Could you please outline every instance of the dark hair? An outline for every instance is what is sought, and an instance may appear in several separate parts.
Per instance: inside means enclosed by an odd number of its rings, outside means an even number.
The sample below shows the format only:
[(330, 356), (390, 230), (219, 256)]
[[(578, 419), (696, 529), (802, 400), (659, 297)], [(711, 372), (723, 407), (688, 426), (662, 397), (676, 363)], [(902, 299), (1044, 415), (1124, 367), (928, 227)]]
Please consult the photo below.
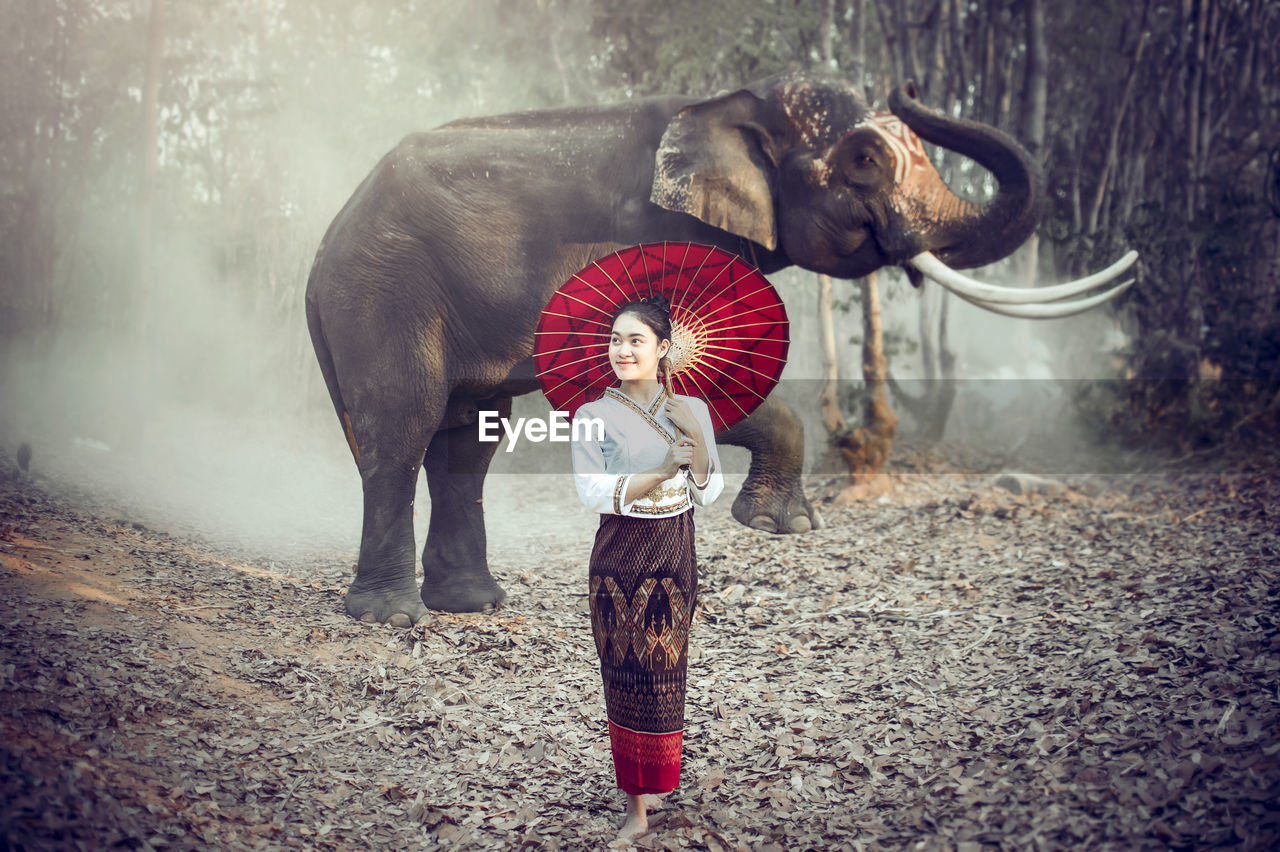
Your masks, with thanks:
[(633, 314), (652, 330), (656, 335), (659, 342), (666, 340), (670, 341), (672, 336), (670, 316), (670, 302), (660, 294), (653, 294), (648, 297), (630, 301), (624, 304), (615, 312), (611, 325), (617, 321), (618, 317), (626, 313)]

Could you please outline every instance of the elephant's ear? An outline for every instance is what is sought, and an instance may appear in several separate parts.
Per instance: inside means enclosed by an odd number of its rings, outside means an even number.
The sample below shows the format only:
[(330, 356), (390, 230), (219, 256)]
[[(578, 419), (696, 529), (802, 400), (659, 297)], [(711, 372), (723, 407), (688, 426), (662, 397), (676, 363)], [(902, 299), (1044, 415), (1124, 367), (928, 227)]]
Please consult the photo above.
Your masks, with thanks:
[(745, 89), (728, 95), (688, 106), (671, 119), (658, 146), (650, 201), (669, 210), (687, 213), (710, 225), (751, 240), (771, 250), (777, 247), (775, 208), (776, 171), (783, 145), (781, 122), (770, 115), (766, 102)]

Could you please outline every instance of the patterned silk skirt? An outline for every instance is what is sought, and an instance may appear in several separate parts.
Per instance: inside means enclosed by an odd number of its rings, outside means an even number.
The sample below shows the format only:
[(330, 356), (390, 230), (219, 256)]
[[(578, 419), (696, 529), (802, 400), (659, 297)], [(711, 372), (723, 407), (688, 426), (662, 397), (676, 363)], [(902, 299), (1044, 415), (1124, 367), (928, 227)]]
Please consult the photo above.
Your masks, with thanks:
[(689, 630), (697, 594), (697, 576), (692, 509), (672, 517), (654, 518), (602, 515), (591, 557), (589, 578), (592, 627), (601, 668), (617, 786), (632, 795), (669, 792), (679, 784)]

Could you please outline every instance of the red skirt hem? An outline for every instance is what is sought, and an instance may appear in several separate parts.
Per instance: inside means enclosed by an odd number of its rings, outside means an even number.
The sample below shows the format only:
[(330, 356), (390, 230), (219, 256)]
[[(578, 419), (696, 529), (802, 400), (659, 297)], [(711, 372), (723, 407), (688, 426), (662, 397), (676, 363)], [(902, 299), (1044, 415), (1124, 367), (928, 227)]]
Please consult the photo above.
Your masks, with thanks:
[(664, 734), (654, 734), (634, 731), (609, 721), (609, 732), (617, 786), (630, 795), (659, 794), (673, 791), (679, 785), (683, 731)]

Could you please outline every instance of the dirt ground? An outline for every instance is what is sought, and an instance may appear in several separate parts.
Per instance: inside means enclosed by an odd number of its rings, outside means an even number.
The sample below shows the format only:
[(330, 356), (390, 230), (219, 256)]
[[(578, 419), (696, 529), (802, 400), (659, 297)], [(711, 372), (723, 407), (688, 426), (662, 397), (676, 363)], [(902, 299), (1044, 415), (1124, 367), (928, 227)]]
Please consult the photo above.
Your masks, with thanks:
[[(826, 529), (785, 538), (744, 530), (723, 511), (699, 514), (700, 603), (693, 639), (683, 778), (636, 845), (648, 849), (1107, 849), (1274, 848), (1280, 841), (1280, 475), (1268, 471), (1228, 475), (1122, 476), (1058, 480), (1015, 495), (989, 476), (901, 475), (885, 496), (826, 512)], [(585, 600), (585, 541), (549, 535), (536, 549), (490, 539), (491, 561), (510, 597), (496, 613), (434, 616), (411, 631), (356, 623), (341, 613), (351, 558), (293, 559), (287, 554), (259, 555), (145, 527), (102, 507), (55, 495), (5, 461), (0, 480), (0, 849), (126, 849), (607, 848), (620, 816)]]

